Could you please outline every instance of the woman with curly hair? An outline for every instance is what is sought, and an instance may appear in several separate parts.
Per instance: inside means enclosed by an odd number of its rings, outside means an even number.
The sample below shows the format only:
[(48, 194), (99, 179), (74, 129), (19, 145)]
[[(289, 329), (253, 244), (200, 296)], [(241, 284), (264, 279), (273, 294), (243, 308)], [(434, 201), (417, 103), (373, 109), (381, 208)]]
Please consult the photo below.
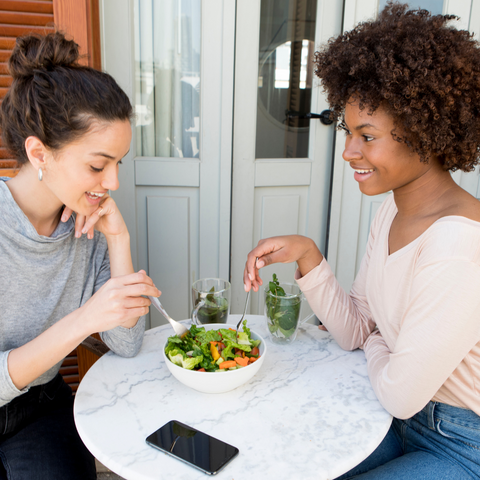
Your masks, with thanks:
[(456, 30), (449, 22), (455, 17), (430, 14), (423, 10), (409, 11), (407, 6), (389, 3), (377, 20), (360, 24), (355, 29), (329, 41), (327, 46), (316, 54), (316, 73), (321, 79), (334, 115), (347, 135), (343, 157), (349, 164), (362, 192), (370, 196), (393, 191), (379, 209), (372, 224), (366, 252), (350, 293), (345, 293), (336, 280), (328, 264), (312, 240), (296, 235), (263, 239), (248, 256), (244, 274), (245, 288), (257, 290), (262, 283), (258, 268), (278, 262), (297, 262), (296, 279), (317, 316), (344, 350), (363, 348), (366, 357), (369, 377), (379, 401), (394, 417), (390, 431), (374, 453), (342, 478), (383, 479), (455, 479), (480, 478), (480, 202), (457, 185), (449, 171), (471, 171), (480, 160), (480, 47), (468, 32)]
[(159, 296), (159, 292), (144, 271), (134, 272), (130, 250), (130, 237), (124, 220), (108, 190), (117, 190), (119, 164), (130, 148), (132, 107), (127, 96), (110, 75), (79, 64), (78, 45), (59, 32), (44, 36), (30, 35), (18, 38), (9, 61), (13, 82), (1, 105), (1, 125), (4, 144), (15, 156), (20, 168), (15, 178), (0, 178), (0, 255), (2, 266), (0, 278), (0, 479), (31, 480), (84, 480), (96, 478), (95, 460), (82, 443), (74, 424), (72, 391), (58, 372), (64, 357), (92, 333), (97, 332), (114, 353), (127, 357), (135, 355), (141, 347), (145, 325), (144, 318), (151, 301), (142, 295)]

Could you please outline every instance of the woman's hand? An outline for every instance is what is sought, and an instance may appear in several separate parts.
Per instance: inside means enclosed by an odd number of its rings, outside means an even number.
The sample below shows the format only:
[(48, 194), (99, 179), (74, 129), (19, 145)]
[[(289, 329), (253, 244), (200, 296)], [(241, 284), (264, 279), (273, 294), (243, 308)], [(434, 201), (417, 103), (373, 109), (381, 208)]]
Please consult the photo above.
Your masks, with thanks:
[[(125, 222), (113, 199), (107, 193), (103, 198), (97, 209), (89, 216), (87, 216), (77, 213), (75, 224), (75, 237), (80, 238), (82, 234), (87, 234), (87, 238), (93, 239), (95, 229), (103, 233), (107, 237), (128, 233)], [(73, 212), (69, 207), (65, 207), (61, 218), (62, 222), (66, 222), (70, 217)]]
[(162, 294), (155, 286), (151, 278), (147, 276), (145, 271), (142, 270), (138, 272), (109, 279), (81, 308), (82, 312), (81, 318), (88, 330), (88, 334), (110, 330), (118, 326), (125, 326), (129, 328), (132, 319), (135, 319), (148, 313), (151, 302), (146, 296), (152, 296), (157, 297)]
[(323, 256), (313, 241), (306, 237), (298, 235), (291, 235), (289, 236), (279, 236), (260, 240), (257, 246), (248, 254), (244, 274), (244, 286), (246, 291), (249, 291), (251, 287), (256, 292), (263, 283), (259, 275), (259, 269), (267, 265), (275, 263), (290, 263), (296, 261), (303, 277), (311, 270), (321, 263)]

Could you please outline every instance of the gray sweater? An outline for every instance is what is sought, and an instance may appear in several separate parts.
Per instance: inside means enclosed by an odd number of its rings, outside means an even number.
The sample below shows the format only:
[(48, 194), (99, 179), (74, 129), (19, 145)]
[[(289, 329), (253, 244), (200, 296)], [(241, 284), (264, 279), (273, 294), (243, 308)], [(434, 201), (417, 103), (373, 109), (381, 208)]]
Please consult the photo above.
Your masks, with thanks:
[[(99, 232), (95, 231), (94, 239), (90, 240), (84, 235), (78, 239), (74, 237), (74, 218), (65, 223), (60, 222), (54, 233), (49, 237), (39, 235), (26, 216), (16, 203), (5, 183), (9, 178), (0, 178), (0, 260), (1, 264), (0, 287), (0, 407), (27, 391), (29, 387), (45, 383), (53, 379), (59, 370), (62, 361), (43, 374), (23, 390), (18, 390), (13, 383), (8, 372), (7, 359), (10, 351), (30, 341), (61, 319), (84, 304), (110, 277), (110, 266), (106, 238)], [(114, 352), (123, 356), (134, 356), (141, 347), (146, 320), (142, 317), (132, 329), (121, 327), (102, 333), (101, 337)]]

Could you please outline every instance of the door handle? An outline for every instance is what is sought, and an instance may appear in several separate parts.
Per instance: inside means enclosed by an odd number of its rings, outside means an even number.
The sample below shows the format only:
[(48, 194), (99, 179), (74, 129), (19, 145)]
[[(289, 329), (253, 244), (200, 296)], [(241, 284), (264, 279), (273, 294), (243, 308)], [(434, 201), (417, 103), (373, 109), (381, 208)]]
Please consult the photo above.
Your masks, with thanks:
[(331, 110), (325, 110), (319, 114), (313, 113), (307, 113), (303, 114), (299, 112), (292, 111), (286, 110), (286, 117), (293, 117), (301, 119), (319, 119), (323, 125), (330, 125), (334, 123), (331, 117)]

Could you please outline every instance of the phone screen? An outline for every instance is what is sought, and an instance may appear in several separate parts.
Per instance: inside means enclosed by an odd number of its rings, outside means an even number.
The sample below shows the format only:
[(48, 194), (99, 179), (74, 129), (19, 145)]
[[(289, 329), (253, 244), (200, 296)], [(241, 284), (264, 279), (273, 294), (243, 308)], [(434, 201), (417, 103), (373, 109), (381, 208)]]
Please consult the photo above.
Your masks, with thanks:
[(159, 449), (168, 454), (172, 455), (185, 462), (198, 468), (208, 474), (214, 475), (238, 454), (239, 450), (235, 447), (177, 421), (170, 421), (159, 429), (147, 437), (146, 442), (150, 445)]

